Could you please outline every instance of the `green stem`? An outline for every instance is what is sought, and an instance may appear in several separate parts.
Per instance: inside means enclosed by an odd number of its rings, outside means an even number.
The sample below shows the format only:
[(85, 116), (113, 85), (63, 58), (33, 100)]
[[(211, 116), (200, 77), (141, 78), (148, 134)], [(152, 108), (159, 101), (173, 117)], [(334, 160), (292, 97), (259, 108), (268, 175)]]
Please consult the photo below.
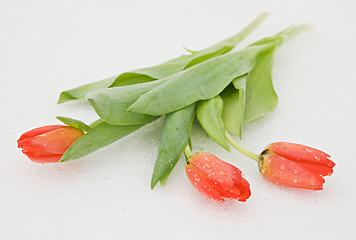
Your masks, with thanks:
[(185, 147), (184, 152), (184, 153), (186, 157), (186, 162), (188, 162), (190, 157), (192, 156), (192, 151), (189, 145), (189, 144)]
[(259, 158), (259, 155), (253, 153), (246, 149), (236, 142), (234, 138), (227, 132), (229, 131), (225, 131), (225, 137), (230, 144), (241, 153), (250, 158), (256, 161), (257, 162)]

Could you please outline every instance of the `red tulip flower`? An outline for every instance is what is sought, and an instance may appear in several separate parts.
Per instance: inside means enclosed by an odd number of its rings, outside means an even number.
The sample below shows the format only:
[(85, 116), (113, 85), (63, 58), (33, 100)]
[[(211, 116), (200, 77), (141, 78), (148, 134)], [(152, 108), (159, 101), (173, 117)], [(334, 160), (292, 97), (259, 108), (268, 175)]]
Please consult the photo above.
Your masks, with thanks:
[(261, 174), (266, 180), (275, 184), (291, 187), (315, 190), (322, 190), (324, 182), (323, 176), (328, 176), (332, 174), (335, 163), (329, 159), (329, 155), (319, 150), (313, 148), (298, 144), (283, 142), (277, 142), (269, 145), (261, 154), (259, 158), (259, 169)]
[(245, 202), (251, 195), (249, 183), (241, 175), (241, 171), (234, 166), (223, 161), (217, 157), (211, 154), (202, 152), (199, 152), (191, 156), (185, 167), (187, 176), (194, 187), (209, 198), (222, 202), (224, 202), (226, 198), (234, 199)]
[(41, 163), (51, 163), (58, 162), (67, 149), (81, 136), (85, 133), (76, 128), (71, 127), (67, 126), (57, 125), (51, 125), (37, 128), (29, 131), (20, 136), (18, 143), (18, 147), (23, 149), (22, 151), (31, 161)]

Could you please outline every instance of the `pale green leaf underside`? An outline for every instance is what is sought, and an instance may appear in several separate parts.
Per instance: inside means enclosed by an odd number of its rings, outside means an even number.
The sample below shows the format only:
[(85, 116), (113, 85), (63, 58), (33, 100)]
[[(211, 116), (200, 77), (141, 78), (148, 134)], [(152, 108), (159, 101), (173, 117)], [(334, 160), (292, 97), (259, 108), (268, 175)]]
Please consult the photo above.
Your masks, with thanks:
[(256, 61), (256, 65), (248, 75), (246, 83), (246, 99), (244, 117), (244, 122), (248, 122), (269, 113), (274, 111), (278, 103), (278, 98), (276, 93), (273, 87), (272, 78), (273, 57), (274, 53), (274, 48), (258, 56)]
[(225, 132), (225, 128), (223, 118), (222, 120), (223, 106), (224, 104), (222, 98), (218, 95), (215, 97), (207, 100), (199, 101), (197, 108), (197, 118), (203, 128), (211, 138), (228, 151), (230, 151), (230, 148), (224, 136)]
[(237, 136), (241, 139), (242, 135), (242, 127), (244, 112), (245, 99), (246, 79), (247, 75), (243, 75), (234, 79), (232, 82), (221, 94), (224, 103), (223, 114), (222, 114), (226, 130), (232, 133)]

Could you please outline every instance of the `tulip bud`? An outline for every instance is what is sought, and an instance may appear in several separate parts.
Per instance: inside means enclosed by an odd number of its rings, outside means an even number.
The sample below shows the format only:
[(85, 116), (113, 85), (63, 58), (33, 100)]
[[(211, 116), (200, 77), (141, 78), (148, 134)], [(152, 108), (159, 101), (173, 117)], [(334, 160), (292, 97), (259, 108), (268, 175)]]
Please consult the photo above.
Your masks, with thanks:
[(234, 166), (223, 161), (217, 157), (211, 154), (202, 152), (198, 152), (192, 156), (186, 164), (185, 170), (188, 178), (194, 187), (207, 197), (224, 203), (225, 199), (226, 198), (234, 199), (245, 202), (251, 195), (249, 183), (241, 175), (241, 171)]
[(58, 162), (67, 149), (80, 137), (85, 133), (75, 128), (67, 126), (57, 125), (51, 125), (37, 128), (29, 131), (20, 136), (18, 143), (18, 147), (23, 149), (22, 151), (31, 161), (39, 163), (51, 163)]
[(327, 176), (332, 174), (335, 163), (329, 159), (329, 155), (319, 150), (313, 148), (298, 144), (283, 142), (277, 142), (269, 145), (260, 155), (258, 164), (260, 172), (264, 179), (272, 183), (289, 187), (317, 190), (322, 190), (324, 182), (323, 176)]

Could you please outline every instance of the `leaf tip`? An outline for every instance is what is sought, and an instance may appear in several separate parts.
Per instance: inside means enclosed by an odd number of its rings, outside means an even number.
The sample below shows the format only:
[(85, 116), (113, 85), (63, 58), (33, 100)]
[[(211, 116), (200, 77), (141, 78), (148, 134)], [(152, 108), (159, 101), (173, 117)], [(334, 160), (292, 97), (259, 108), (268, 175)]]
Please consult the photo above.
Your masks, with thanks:
[(64, 91), (62, 93), (61, 91), (59, 98), (57, 102), (57, 104), (60, 104), (68, 101), (75, 100), (76, 98), (72, 96), (68, 93)]
[(152, 177), (150, 186), (151, 188), (151, 190), (153, 190), (157, 184), (158, 183), (158, 179), (154, 178), (155, 177)]

